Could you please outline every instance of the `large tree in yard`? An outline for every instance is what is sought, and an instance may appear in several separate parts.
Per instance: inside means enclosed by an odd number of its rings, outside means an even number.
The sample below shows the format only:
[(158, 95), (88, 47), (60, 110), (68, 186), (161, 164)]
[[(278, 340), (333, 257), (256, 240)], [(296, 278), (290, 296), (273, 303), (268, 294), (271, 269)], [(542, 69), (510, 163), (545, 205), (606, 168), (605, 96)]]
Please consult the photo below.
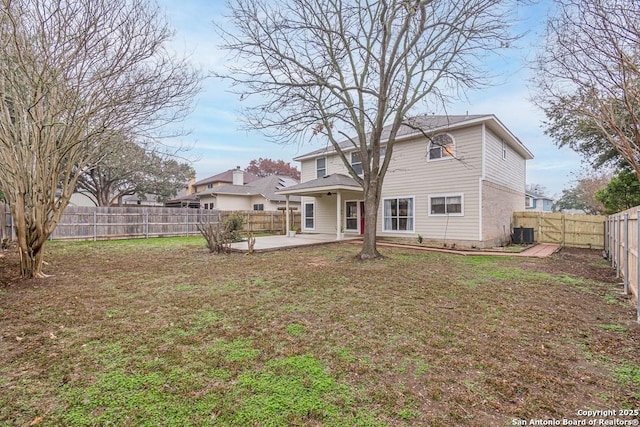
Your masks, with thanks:
[(549, 19), (545, 45), (536, 66), (538, 93), (534, 99), (547, 115), (546, 129), (559, 145), (567, 145), (585, 156), (586, 160), (596, 167), (606, 165), (619, 167), (625, 161), (640, 177), (640, 5), (637, 0), (557, 0), (556, 13)]
[(43, 246), (55, 228), (75, 188), (80, 175), (100, 161), (102, 143), (115, 135), (122, 134), (156, 137), (160, 127), (181, 117), (188, 111), (192, 97), (199, 89), (200, 75), (166, 48), (172, 34), (159, 9), (144, 0), (1, 0), (0, 21), (0, 185), (11, 208), (21, 260), (22, 275), (26, 277), (43, 277)]
[[(479, 63), (493, 51), (509, 45), (512, 40), (507, 23), (510, 19), (508, 0), (287, 0), (275, 2), (270, 0), (230, 0), (230, 15), (224, 26), (218, 26), (226, 47), (235, 57), (226, 76), (241, 98), (253, 100), (252, 106), (245, 111), (249, 128), (259, 129), (281, 142), (303, 141), (312, 136), (325, 138), (339, 155), (353, 178), (362, 185), (364, 192), (366, 224), (376, 224), (382, 186), (399, 130), (418, 109), (439, 110), (451, 96), (459, 95), (460, 91), (487, 83)], [(375, 227), (366, 227), (360, 259), (378, 258)], [(349, 142), (347, 152), (356, 149), (362, 160), (362, 176), (354, 170), (339, 143)], [(381, 142), (387, 148), (381, 158)]]
[(161, 149), (154, 144), (137, 143), (128, 138), (118, 136), (102, 145), (103, 154), (96, 165), (92, 167), (88, 167), (86, 171), (80, 175), (77, 186), (79, 191), (87, 195), (99, 206), (121, 205), (123, 196), (137, 194), (144, 199), (147, 195), (156, 196), (156, 201), (164, 201), (177, 195), (178, 190), (184, 187), (189, 180), (195, 176), (195, 171), (189, 163), (182, 161), (173, 153)]

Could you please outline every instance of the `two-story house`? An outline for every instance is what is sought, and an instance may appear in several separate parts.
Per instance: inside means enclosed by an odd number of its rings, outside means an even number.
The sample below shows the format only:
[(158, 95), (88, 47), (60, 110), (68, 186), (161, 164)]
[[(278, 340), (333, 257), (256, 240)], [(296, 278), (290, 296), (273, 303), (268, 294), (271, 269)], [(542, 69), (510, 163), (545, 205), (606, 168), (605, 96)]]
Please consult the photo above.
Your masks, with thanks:
[[(493, 115), (466, 115), (462, 116), (424, 116), (413, 119), (412, 126), (404, 126), (397, 136), (388, 170), (383, 183), (377, 224), (364, 224), (363, 188), (348, 174), (346, 167), (332, 146), (302, 155), (294, 159), (301, 162), (301, 183), (282, 190), (277, 194), (302, 196), (302, 233), (362, 234), (365, 227), (376, 226), (378, 237), (402, 239), (413, 242), (417, 240), (438, 245), (482, 248), (508, 243), (510, 239), (513, 212), (525, 209), (526, 160), (533, 159), (531, 152)], [(362, 171), (359, 155), (345, 143), (348, 158), (356, 171)]]

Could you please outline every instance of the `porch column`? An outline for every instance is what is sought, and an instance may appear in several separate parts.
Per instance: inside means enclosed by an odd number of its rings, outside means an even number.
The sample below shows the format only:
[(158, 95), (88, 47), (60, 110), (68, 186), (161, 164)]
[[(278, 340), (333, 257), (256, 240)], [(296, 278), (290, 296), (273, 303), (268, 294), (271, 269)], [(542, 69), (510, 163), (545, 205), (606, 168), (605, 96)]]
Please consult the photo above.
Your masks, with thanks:
[(287, 195), (285, 195), (285, 217), (286, 229), (284, 230), (284, 234), (287, 235), (289, 234), (290, 226), (290, 218), (289, 203), (290, 197), (287, 193)]
[(341, 229), (342, 225), (341, 220), (341, 192), (339, 189), (336, 194), (337, 195), (336, 202), (336, 239), (339, 240), (341, 239)]

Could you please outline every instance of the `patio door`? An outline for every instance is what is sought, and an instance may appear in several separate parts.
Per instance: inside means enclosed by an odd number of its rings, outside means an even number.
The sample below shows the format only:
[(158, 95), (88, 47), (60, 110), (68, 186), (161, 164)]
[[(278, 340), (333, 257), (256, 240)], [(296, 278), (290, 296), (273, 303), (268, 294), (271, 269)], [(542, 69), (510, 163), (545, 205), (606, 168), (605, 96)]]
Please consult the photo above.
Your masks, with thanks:
[(345, 231), (355, 232), (361, 234), (364, 232), (364, 201), (345, 201)]

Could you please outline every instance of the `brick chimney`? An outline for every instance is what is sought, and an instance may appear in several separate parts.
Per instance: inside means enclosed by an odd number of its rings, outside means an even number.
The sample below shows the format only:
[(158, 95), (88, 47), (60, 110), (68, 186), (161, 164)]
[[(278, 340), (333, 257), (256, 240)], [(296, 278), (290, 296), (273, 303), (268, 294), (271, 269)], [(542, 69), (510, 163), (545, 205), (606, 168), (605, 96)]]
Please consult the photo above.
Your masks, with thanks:
[(244, 183), (244, 173), (240, 168), (240, 166), (236, 166), (238, 167), (233, 171), (233, 179), (232, 181), (233, 185), (243, 185)]

